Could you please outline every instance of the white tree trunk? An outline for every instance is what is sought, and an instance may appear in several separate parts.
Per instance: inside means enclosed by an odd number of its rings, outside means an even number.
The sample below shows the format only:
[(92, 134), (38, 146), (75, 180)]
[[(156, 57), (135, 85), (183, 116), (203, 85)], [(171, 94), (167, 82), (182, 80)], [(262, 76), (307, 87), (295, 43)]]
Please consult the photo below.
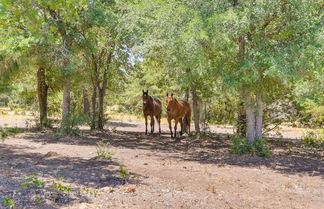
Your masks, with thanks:
[(246, 100), (245, 104), (246, 106), (246, 113), (247, 125), (246, 136), (249, 142), (253, 142), (255, 138), (255, 114), (254, 109), (255, 111), (253, 99), (251, 95), (246, 95)]
[(262, 135), (263, 119), (263, 103), (262, 98), (260, 94), (259, 93), (256, 97), (256, 123), (255, 128), (256, 126), (256, 131), (255, 138), (259, 140), (262, 139)]

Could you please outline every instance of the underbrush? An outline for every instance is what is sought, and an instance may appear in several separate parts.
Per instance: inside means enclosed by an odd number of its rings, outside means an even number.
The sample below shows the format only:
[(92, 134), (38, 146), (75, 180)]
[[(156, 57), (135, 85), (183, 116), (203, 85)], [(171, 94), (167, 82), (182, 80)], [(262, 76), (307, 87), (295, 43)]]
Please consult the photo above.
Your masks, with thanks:
[(11, 136), (24, 132), (21, 129), (17, 128), (0, 128), (0, 139), (4, 139), (10, 136)]
[(102, 158), (108, 160), (112, 160), (112, 158), (115, 153), (115, 152), (110, 150), (110, 146), (109, 142), (104, 142), (106, 141), (102, 140), (96, 143), (97, 145), (96, 150), (97, 148), (97, 155)]
[(322, 148), (324, 148), (324, 129), (318, 129), (320, 130), (312, 131), (307, 132), (306, 136), (301, 139), (305, 147)]
[(246, 154), (250, 154), (255, 155), (261, 157), (270, 157), (272, 153), (271, 152), (267, 145), (267, 143), (266, 139), (256, 140), (252, 143), (249, 143), (246, 138), (241, 138), (237, 136), (233, 136), (231, 139), (232, 143), (233, 143), (230, 148), (232, 149), (234, 153), (239, 155)]
[(89, 118), (89, 117), (83, 114), (79, 113), (73, 113), (73, 112), (63, 121), (62, 122), (60, 127), (55, 133), (55, 137), (60, 137), (68, 135), (69, 136), (76, 136), (80, 135), (81, 131), (80, 132), (79, 126), (87, 124), (89, 124), (90, 119)]

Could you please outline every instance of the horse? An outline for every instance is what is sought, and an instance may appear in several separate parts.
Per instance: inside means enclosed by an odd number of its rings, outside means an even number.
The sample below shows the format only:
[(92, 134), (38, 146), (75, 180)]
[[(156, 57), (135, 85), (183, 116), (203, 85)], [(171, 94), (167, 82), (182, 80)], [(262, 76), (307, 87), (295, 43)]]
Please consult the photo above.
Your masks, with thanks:
[(172, 139), (173, 135), (171, 124), (171, 120), (173, 119), (175, 120), (174, 133), (174, 137), (176, 137), (177, 125), (179, 121), (180, 123), (181, 128), (180, 135), (181, 137), (183, 133), (184, 124), (183, 123), (187, 126), (190, 134), (191, 109), (190, 104), (186, 101), (181, 100), (177, 101), (177, 99), (173, 98), (173, 94), (169, 95), (167, 92), (166, 103), (167, 118), (169, 126), (169, 128), (171, 133), (171, 137)]
[(145, 119), (145, 134), (147, 134), (147, 117), (150, 116), (151, 120), (151, 124), (150, 122), (151, 128), (151, 132), (153, 135), (154, 129), (154, 115), (159, 125), (159, 134), (161, 134), (161, 129), (160, 124), (161, 120), (162, 106), (161, 101), (157, 99), (155, 99), (148, 95), (148, 90), (145, 92), (143, 89), (143, 112)]

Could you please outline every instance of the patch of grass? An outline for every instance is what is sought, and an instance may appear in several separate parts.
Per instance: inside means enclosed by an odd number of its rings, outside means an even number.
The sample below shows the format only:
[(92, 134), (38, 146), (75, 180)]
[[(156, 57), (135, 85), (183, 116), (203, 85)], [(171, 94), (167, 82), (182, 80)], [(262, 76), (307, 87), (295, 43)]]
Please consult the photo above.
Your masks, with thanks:
[(2, 199), (4, 206), (11, 208), (9, 209), (12, 209), (16, 207), (16, 204), (14, 200), (8, 197), (5, 197)]
[(69, 192), (71, 191), (71, 187), (62, 185), (61, 183), (53, 181), (52, 185), (51, 187), (52, 191)]
[(96, 197), (100, 194), (99, 190), (90, 188), (84, 188), (81, 190), (85, 193), (89, 194), (90, 195), (94, 195), (92, 196)]
[(96, 150), (97, 148), (97, 154), (98, 156), (103, 158), (107, 160), (112, 160), (112, 156), (116, 153), (114, 151), (110, 151), (109, 146), (110, 145), (109, 142), (104, 142), (106, 141), (102, 140), (96, 143), (97, 145)]
[(38, 205), (42, 204), (42, 200), (37, 198), (34, 200), (34, 201), (36, 205)]
[(0, 128), (0, 139), (4, 139), (10, 136), (11, 136), (24, 132), (21, 129), (17, 128)]
[(127, 170), (122, 166), (120, 166), (119, 169), (119, 176), (123, 183), (124, 185), (126, 182), (127, 178), (129, 174)]
[(35, 177), (33, 176), (35, 175), (29, 175), (31, 176), (27, 177), (26, 181), (21, 184), (21, 187), (24, 189), (28, 189), (30, 185), (34, 185), (36, 187), (42, 187), (46, 184), (44, 182)]
[(266, 139), (258, 140), (256, 140), (252, 143), (248, 143), (247, 139), (238, 137), (239, 136), (235, 136), (231, 138), (233, 144), (232, 144), (230, 148), (232, 149), (234, 153), (239, 155), (246, 154), (251, 153), (249, 154), (255, 155), (261, 157), (269, 157), (271, 156), (271, 152), (269, 148), (267, 147), (266, 143), (267, 143)]
[(316, 131), (311, 131), (307, 132), (306, 136), (301, 139), (302, 143), (303, 141), (304, 146), (308, 147), (319, 148), (323, 148), (324, 146), (324, 129), (320, 129)]
[(51, 187), (51, 197), (52, 201), (57, 202), (58, 202), (60, 197), (64, 195), (64, 193), (70, 194), (68, 193), (71, 191), (71, 187), (69, 186), (65, 186), (58, 182), (54, 181), (53, 180)]

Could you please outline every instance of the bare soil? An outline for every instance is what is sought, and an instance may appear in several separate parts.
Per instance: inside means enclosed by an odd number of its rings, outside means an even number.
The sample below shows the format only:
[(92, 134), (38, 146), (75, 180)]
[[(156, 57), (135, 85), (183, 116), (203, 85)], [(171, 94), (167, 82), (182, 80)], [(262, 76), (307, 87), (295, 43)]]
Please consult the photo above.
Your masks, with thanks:
[[(146, 136), (143, 132), (144, 128), (143, 123), (126, 121), (112, 121), (104, 132), (91, 132), (84, 130), (82, 136), (57, 138), (50, 130), (41, 132), (32, 131), (27, 128), (24, 133), (6, 139), (0, 143), (0, 208), (6, 208), (2, 202), (3, 197), (10, 197), (16, 202), (16, 208), (40, 208), (44, 209), (63, 208), (83, 209), (108, 208), (160, 209), (169, 208), (193, 208), (298, 208), (303, 209), (322, 208), (324, 201), (324, 150), (305, 148), (296, 138), (270, 138), (268, 142), (274, 155), (268, 159), (249, 155), (239, 156), (234, 155), (229, 148), (231, 144), (229, 137), (231, 133), (229, 129), (219, 127), (214, 130), (217, 134), (206, 135), (198, 139), (194, 137), (183, 136), (175, 140), (170, 138), (166, 124), (162, 126), (162, 135), (155, 134)], [(109, 142), (109, 150), (115, 152), (111, 160), (98, 157), (96, 148), (99, 141)], [(26, 118), (0, 118), (0, 125), (15, 126), (10, 121), (24, 126)], [(29, 183), (27, 188), (23, 186), (29, 177), (44, 182), (44, 186), (37, 187), (35, 183)], [(125, 183), (120, 177), (119, 169), (122, 164), (129, 174)], [(70, 191), (63, 190), (70, 187)]]

